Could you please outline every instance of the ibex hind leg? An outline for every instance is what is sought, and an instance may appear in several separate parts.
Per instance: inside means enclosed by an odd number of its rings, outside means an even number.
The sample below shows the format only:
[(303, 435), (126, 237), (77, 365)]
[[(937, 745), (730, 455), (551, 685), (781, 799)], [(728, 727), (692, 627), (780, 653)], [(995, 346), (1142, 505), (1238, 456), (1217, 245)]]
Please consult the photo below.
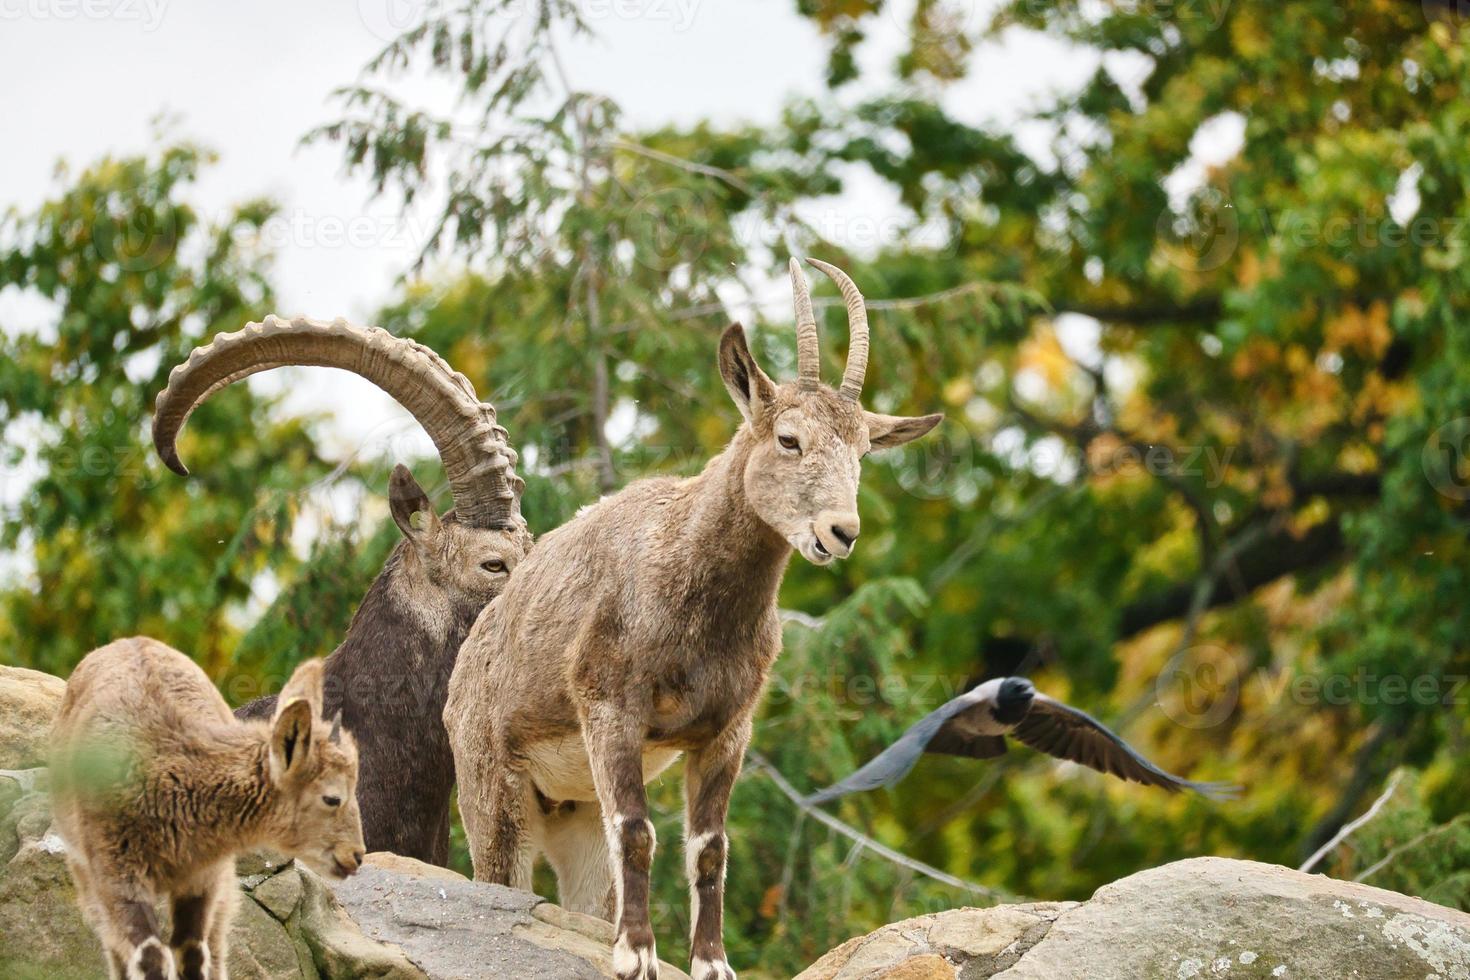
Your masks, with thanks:
[(122, 976), (128, 980), (178, 980), (172, 952), (162, 942), (151, 895), (139, 888), (106, 886), (99, 883), (96, 887), (96, 900), (105, 910), (103, 941), (109, 952), (122, 967)]
[(78, 904), (85, 922), (103, 945), (103, 955), (107, 965), (109, 980), (124, 980), (126, 965), (107, 943), (107, 911), (100, 905), (85, 862), (69, 850), (67, 861), (76, 889)]
[(567, 909), (612, 921), (615, 903), (607, 838), (601, 807), (595, 802), (562, 803), (543, 818), (542, 839), (543, 848), (557, 878), (559, 903)]
[(529, 781), (522, 772), (500, 758), (486, 755), (460, 773), (460, 791), (461, 809), (470, 850), (475, 879), (527, 890), (531, 890), (534, 853), (528, 827)]

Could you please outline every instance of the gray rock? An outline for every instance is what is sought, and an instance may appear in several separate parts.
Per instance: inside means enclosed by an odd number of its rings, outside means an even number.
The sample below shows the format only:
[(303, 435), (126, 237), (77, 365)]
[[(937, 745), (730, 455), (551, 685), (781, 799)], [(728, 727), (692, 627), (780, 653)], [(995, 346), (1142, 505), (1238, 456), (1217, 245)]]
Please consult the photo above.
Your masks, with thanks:
[[(228, 960), (230, 980), (274, 980), (281, 977), (318, 977), (308, 950), (303, 949), (288, 927), (274, 917), (248, 895), (243, 895), (240, 902), (240, 908), (232, 929)], [(93, 953), (100, 965), (100, 948), (93, 939)]]
[(279, 921), (285, 922), (289, 920), (301, 902), (303, 891), (301, 876), (294, 867), (289, 867), (251, 886), (250, 892), (253, 899)]
[(46, 744), (65, 689), (65, 681), (44, 673), (22, 668), (0, 665), (0, 769), (15, 770), (46, 765)]
[[(477, 980), (481, 978), (546, 978), (550, 980), (600, 980), (612, 976), (608, 923), (568, 913), (527, 892), (435, 874), (424, 877), (387, 870), (370, 863), (351, 879), (334, 886), (336, 898), (368, 937), (397, 946), (432, 980)], [(659, 970), (661, 978), (688, 979), (682, 972), (664, 963)]]
[(798, 980), (949, 980), (988, 977), (1012, 965), (1041, 940), (1063, 913), (1075, 907), (1075, 903), (1036, 903), (982, 908), (965, 908), (927, 915), (895, 923), (840, 945), (799, 975)]
[(1084, 975), (1093, 980), (1136, 980), (1141, 977), (1196, 978), (1358, 978), (1362, 980), (1432, 979), (1470, 980), (1470, 915), (1385, 890), (1263, 864), (1219, 858), (1198, 858), (1145, 871), (1101, 888), (1089, 901), (1061, 916), (1045, 937), (1012, 968), (996, 975), (1005, 980), (1039, 980)]
[(1470, 980), (1470, 915), (1395, 893), (1266, 864), (1203, 857), (1148, 870), (1103, 887), (1086, 903), (1038, 904), (947, 911), (890, 925), (837, 947), (800, 975), (798, 980), (1120, 980), (1212, 980), (1216, 978), (1284, 980)]

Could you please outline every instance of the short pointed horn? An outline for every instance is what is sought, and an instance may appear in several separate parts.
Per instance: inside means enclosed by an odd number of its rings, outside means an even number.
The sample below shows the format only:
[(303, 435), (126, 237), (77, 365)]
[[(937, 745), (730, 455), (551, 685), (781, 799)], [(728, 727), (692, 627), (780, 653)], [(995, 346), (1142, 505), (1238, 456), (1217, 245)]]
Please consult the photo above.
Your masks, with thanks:
[(816, 259), (807, 259), (811, 265), (824, 273), (838, 285), (846, 305), (849, 324), (850, 342), (847, 362), (839, 393), (856, 402), (861, 396), (869, 354), (869, 328), (865, 303), (860, 291), (848, 275), (834, 266)]
[(328, 741), (334, 743), (340, 743), (341, 739), (341, 733), (342, 711), (339, 709), (334, 716), (332, 722), (332, 726), (329, 735)]
[(215, 392), (250, 375), (287, 365), (332, 367), (350, 371), (374, 383), (409, 411), (430, 436), (439, 453), (451, 488), (457, 520), (472, 527), (511, 527), (519, 521), (519, 501), (524, 485), (513, 469), (518, 458), (491, 404), (480, 402), (470, 382), (426, 346), (377, 328), (353, 325), (342, 319), (326, 322), (301, 317), (288, 320), (269, 315), (261, 323), (250, 323), (238, 332), (222, 334), (191, 352), (187, 361), (172, 370), (167, 387), (157, 397), (153, 426), (154, 445), (166, 466), (184, 476), (189, 472), (178, 457), (176, 439), (192, 412)]
[(799, 387), (810, 390), (820, 385), (820, 364), (818, 331), (807, 281), (798, 261), (793, 256), (789, 264), (797, 321), (797, 334)]

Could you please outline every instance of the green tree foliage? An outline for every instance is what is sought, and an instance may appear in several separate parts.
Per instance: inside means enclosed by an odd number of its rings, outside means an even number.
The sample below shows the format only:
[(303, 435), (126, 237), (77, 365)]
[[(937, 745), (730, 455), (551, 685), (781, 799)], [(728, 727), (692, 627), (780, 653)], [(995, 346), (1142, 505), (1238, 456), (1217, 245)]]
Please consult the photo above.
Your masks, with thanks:
[(299, 421), (274, 422), (247, 389), (232, 390), (194, 416), (183, 452), (202, 474), (187, 482), (165, 472), (154, 456), (148, 431), (153, 397), (164, 386), (167, 370), (207, 335), (238, 328), (273, 302), (260, 257), (245, 246), (272, 212), (269, 202), (250, 202), (210, 222), (188, 205), (185, 192), (209, 156), (195, 147), (180, 144), (145, 158), (105, 159), (75, 176), (61, 170), (57, 195), (32, 212), (10, 211), (0, 224), (0, 290), (38, 310), (35, 330), (8, 323), (0, 344), (0, 424), (6, 432), (3, 466), (16, 501), (0, 514), (0, 541), (18, 559), (0, 593), (0, 646), (7, 660), (64, 674), (91, 649), (121, 635), (149, 634), (188, 651), (216, 673), (227, 665), (258, 575), (267, 568), (288, 576), (297, 564), (288, 540), (299, 501), (286, 491), (321, 469)]
[[(737, 423), (713, 366), (717, 333), (736, 311), (754, 310), (755, 349), (775, 376), (793, 373), (791, 311), (780, 277), (787, 253), (816, 254), (848, 267), (871, 299), (875, 337), (867, 400), (880, 411), (947, 411), (938, 436), (864, 466), (862, 546), (835, 570), (792, 564), (783, 591), (787, 640), (733, 804), (728, 942), (743, 975), (787, 977), (838, 941), (904, 915), (1013, 897), (1082, 898), (1107, 880), (1205, 852), (1296, 864), (1371, 801), (1395, 768), (1406, 774), (1386, 809), (1327, 858), (1322, 869), (1465, 907), (1470, 649), (1464, 603), (1470, 464), (1470, 344), (1456, 314), (1470, 298), (1465, 246), (1470, 45), (1452, 5), (1379, 2), (1100, 4), (1021, 0), (980, 23), (968, 1), (800, 0), (831, 43), (828, 81), (840, 95), (790, 104), (776, 125), (628, 131), (607, 99), (568, 88), (557, 67), (556, 28), (579, 30), (574, 4), (475, 0), (431, 15), (378, 58), (316, 137), (339, 142), (348, 164), (436, 217), (420, 270), (379, 322), (434, 346), (495, 402), (523, 455), (531, 526), (545, 532), (606, 489), (651, 472), (693, 473)], [(142, 629), (266, 672), (330, 648), (393, 539), (391, 529), (325, 534), (302, 564), (278, 543), (283, 519), (257, 520), (320, 474), (301, 432), (271, 427), (243, 391), (197, 418), (189, 457), (215, 482), (192, 490), (156, 483), (135, 503), (108, 485), (44, 478), (7, 525), (10, 542), (29, 534), (44, 571), (3, 600), (32, 617), (51, 615), (48, 635), (14, 614), (7, 628), (58, 667), (105, 635)], [(1246, 783), (1245, 799), (1223, 806), (1128, 786), (1018, 750), (991, 763), (925, 759), (899, 790), (844, 800), (830, 810), (850, 827), (914, 859), (892, 862), (799, 810), (763, 763), (805, 792), (847, 773), (923, 714), (977, 679), (1020, 672), (1107, 720), (1171, 771)], [(97, 319), (81, 304), (70, 322), (101, 359), (82, 384), (52, 384), (54, 363), (92, 366), (59, 340), (19, 339), (4, 394), (48, 421), (115, 391), (115, 427), (136, 442), (159, 377), (130, 381), (121, 373), (133, 309), (199, 309), (165, 354), (256, 314), (201, 288), (209, 269), (174, 261)], [(1030, 31), (1098, 67), (1081, 89), (1039, 101), (1013, 125), (979, 125), (951, 95), (995, 39)], [(678, 779), (651, 788), (658, 819), (656, 924), (664, 956), (678, 960), (688, 915), (680, 858)], [(88, 255), (74, 264), (9, 245), (6, 280), (109, 297), (129, 281)], [(830, 223), (832, 196), (858, 177), (882, 181), (908, 211), (855, 255), (838, 246), (862, 236)], [(895, 15), (911, 44), (854, 98), (858, 45)], [(238, 646), (229, 616), (267, 562), (286, 588)], [(455, 106), (412, 106), (396, 96), (395, 73), (412, 65), (456, 86)], [(839, 311), (821, 284), (829, 377), (846, 353)], [(125, 183), (156, 204), (171, 186), (151, 164)], [(50, 226), (46, 212), (11, 218), (17, 243)], [(257, 281), (227, 250), (212, 280)], [(1235, 131), (1240, 149), (1207, 166), (1199, 154)], [(122, 516), (134, 530), (115, 544), (92, 530)], [(94, 503), (50, 518), (71, 493)], [(78, 603), (126, 607), (109, 619)], [(928, 865), (974, 886), (936, 880)]]

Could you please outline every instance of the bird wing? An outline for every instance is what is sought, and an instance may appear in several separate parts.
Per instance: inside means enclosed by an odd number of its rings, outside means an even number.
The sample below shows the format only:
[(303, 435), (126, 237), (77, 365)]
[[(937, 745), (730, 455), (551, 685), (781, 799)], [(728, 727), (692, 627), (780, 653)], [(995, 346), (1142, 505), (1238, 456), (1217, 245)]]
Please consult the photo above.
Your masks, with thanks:
[(1032, 748), (1127, 780), (1176, 792), (1187, 789), (1214, 799), (1229, 799), (1239, 795), (1240, 787), (1226, 783), (1193, 782), (1171, 774), (1155, 766), (1104, 725), (1088, 714), (1037, 692), (1028, 715), (1011, 731), (1013, 736)]
[(809, 796), (806, 802), (813, 805), (828, 802), (849, 794), (895, 784), (911, 770), (948, 721), (972, 705), (973, 699), (961, 694), (935, 710), (905, 731), (898, 740), (855, 772), (839, 782)]

